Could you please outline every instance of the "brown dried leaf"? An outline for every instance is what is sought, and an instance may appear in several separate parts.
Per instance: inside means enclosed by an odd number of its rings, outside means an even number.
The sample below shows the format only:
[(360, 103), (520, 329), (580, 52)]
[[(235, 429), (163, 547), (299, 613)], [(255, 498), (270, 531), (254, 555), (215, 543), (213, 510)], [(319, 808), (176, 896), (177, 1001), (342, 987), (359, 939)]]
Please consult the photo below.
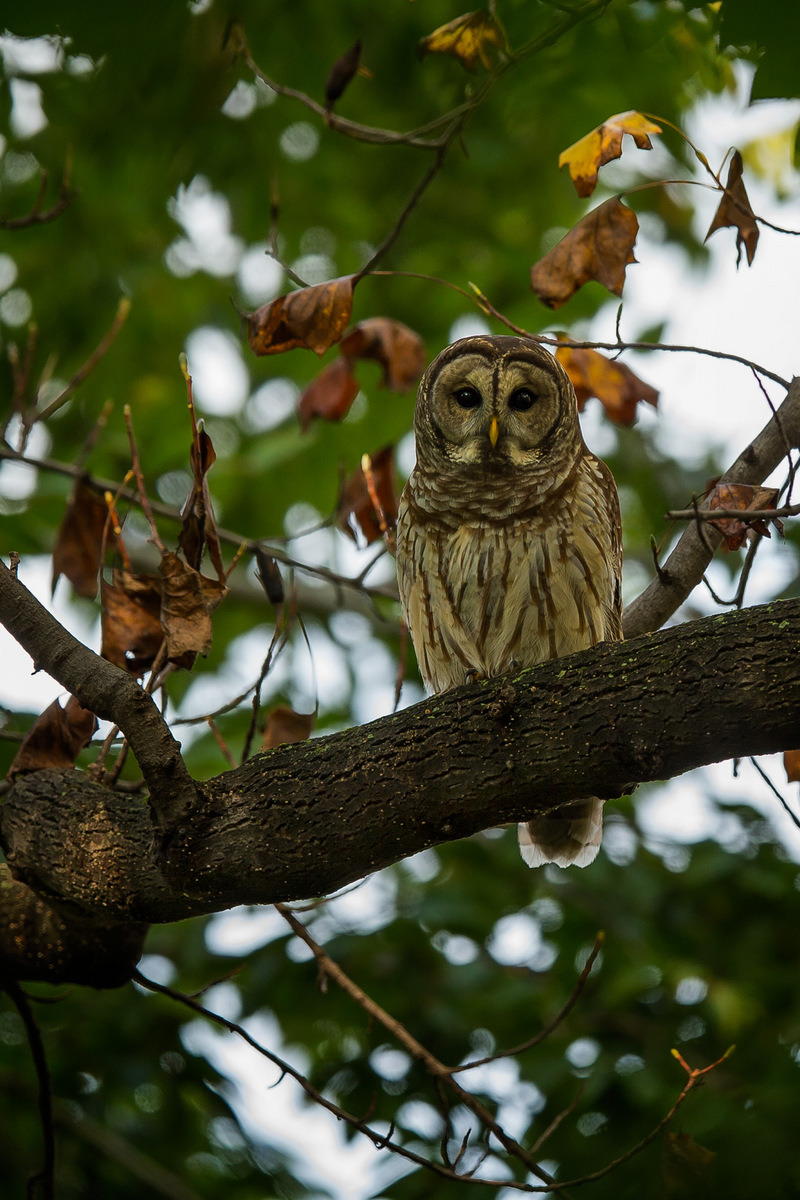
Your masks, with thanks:
[(159, 568), (162, 583), (161, 624), (167, 641), (169, 661), (180, 667), (190, 670), (198, 653), (206, 656), (212, 641), (211, 615), (228, 590), (222, 582), (204, 576), (186, 564), (173, 552), (164, 551)]
[(398, 392), (406, 391), (417, 383), (425, 366), (426, 356), (424, 343), (418, 334), (402, 323), (391, 318), (377, 317), (361, 321), (345, 336), (340, 345), (340, 353), (349, 358), (369, 359), (379, 362), (383, 369), (382, 386)]
[[(358, 544), (368, 545), (380, 539), (383, 535), (378, 517), (371, 499), (367, 482), (363, 471), (360, 466), (344, 483), (338, 503), (337, 516), (339, 527)], [(399, 502), (396, 484), (393, 456), (393, 445), (380, 450), (370, 461), (375, 489), (388, 527), (391, 532), (395, 527)]]
[(788, 782), (800, 782), (800, 750), (793, 750), (784, 752), (784, 765), (786, 772)]
[(284, 602), (285, 596), (282, 577), (276, 560), (259, 547), (255, 547), (255, 556), (258, 569), (257, 575), (271, 604), (276, 608)]
[(333, 103), (339, 99), (357, 72), (360, 65), (362, 46), (360, 38), (334, 63), (328, 76), (325, 88), (325, 97), (328, 108), (332, 107)]
[(39, 716), (23, 740), (8, 772), (9, 780), (19, 772), (45, 769), (68, 769), (73, 767), (79, 751), (89, 743), (98, 726), (95, 714), (82, 707), (74, 696), (70, 696), (64, 709), (57, 699)]
[(290, 744), (300, 742), (308, 739), (313, 729), (315, 720), (315, 713), (304, 714), (298, 713), (287, 706), (277, 706), (268, 713), (261, 750), (266, 751), (282, 744)]
[(217, 457), (210, 437), (204, 429), (197, 429), (196, 438), (192, 444), (190, 454), (193, 477), (192, 489), (182, 511), (182, 522), (179, 537), (179, 545), (190, 565), (196, 569), (200, 567), (204, 550), (206, 546), (220, 582), (224, 582), (225, 572), (212, 504), (210, 498), (206, 476)]
[(634, 423), (638, 403), (644, 401), (657, 408), (659, 392), (643, 381), (626, 365), (618, 361), (612, 361), (596, 350), (559, 346), (555, 355), (567, 372), (575, 390), (579, 408), (582, 412), (587, 399), (594, 395), (600, 400), (609, 419), (618, 424), (627, 426)]
[(164, 635), (160, 621), (161, 597), (161, 578), (153, 575), (133, 575), (125, 571), (114, 571), (112, 584), (102, 581), (101, 596), (102, 600), (101, 619), (102, 642), (100, 655), (138, 678), (151, 667), (164, 639)]
[(302, 393), (298, 401), (298, 415), (303, 431), (307, 431), (313, 418), (319, 417), (332, 422), (339, 422), (347, 415), (359, 389), (359, 384), (353, 373), (350, 361), (343, 357), (338, 357), (321, 371)]
[(350, 320), (353, 298), (353, 289), (359, 277), (351, 275), (304, 288), (277, 298), (248, 316), (249, 328), (248, 339), (252, 350), (258, 356), (280, 353), (299, 347), (309, 348), (320, 355), (340, 339)]
[(736, 227), (737, 267), (741, 259), (741, 251), (744, 244), (748, 265), (752, 265), (759, 237), (759, 229), (742, 179), (743, 171), (743, 161), (740, 152), (736, 149), (731, 159), (725, 191), (704, 240), (708, 240), (712, 233), (723, 227)]
[[(718, 483), (710, 494), (709, 506), (711, 510), (718, 509), (739, 510), (745, 513), (749, 510), (763, 510), (775, 507), (778, 490), (754, 485), (730, 483)], [(742, 519), (724, 518), (708, 521), (723, 534), (725, 547), (732, 551), (740, 548), (748, 531), (752, 530), (766, 537), (771, 537), (767, 523), (763, 518), (749, 519), (744, 515)], [(781, 529), (780, 522), (776, 522)]]
[(633, 249), (638, 231), (638, 221), (634, 213), (615, 196), (591, 211), (547, 254), (531, 268), (531, 286), (538, 298), (548, 307), (559, 308), (587, 281), (596, 280), (618, 296), (622, 293), (627, 265), (636, 262)]
[[(78, 595), (91, 599), (96, 596), (103, 534), (108, 516), (108, 508), (104, 499), (89, 487), (84, 476), (78, 480), (67, 505), (53, 550), (52, 587), (53, 592), (61, 574), (68, 578)], [(106, 546), (111, 549), (117, 544), (113, 528), (109, 527)]]
[(632, 136), (638, 148), (648, 150), (653, 147), (648, 134), (661, 132), (662, 128), (634, 109), (611, 117), (560, 154), (558, 164), (560, 168), (567, 164), (579, 197), (588, 197), (594, 190), (597, 182), (599, 169), (608, 162), (621, 156), (623, 136), (627, 134)]
[(467, 70), (475, 71), (479, 59), (487, 70), (492, 67), (488, 52), (490, 46), (502, 50), (507, 50), (507, 41), (504, 31), (494, 16), (485, 9), (463, 15), (436, 29), (429, 35), (420, 40), (419, 47), (420, 58), (429, 53), (448, 53), (457, 58)]

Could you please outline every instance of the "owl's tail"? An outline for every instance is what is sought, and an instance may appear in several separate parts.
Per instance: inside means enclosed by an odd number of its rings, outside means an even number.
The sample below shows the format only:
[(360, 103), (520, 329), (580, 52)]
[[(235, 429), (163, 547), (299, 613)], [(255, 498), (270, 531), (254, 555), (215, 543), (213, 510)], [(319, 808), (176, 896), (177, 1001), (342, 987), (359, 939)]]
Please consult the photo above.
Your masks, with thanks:
[(547, 814), (539, 816), (528, 822), (518, 824), (518, 834), (521, 855), (529, 867), (536, 867), (550, 862), (562, 867), (573, 865), (581, 867), (591, 864), (597, 856), (602, 838), (603, 801), (596, 798), (588, 798)]

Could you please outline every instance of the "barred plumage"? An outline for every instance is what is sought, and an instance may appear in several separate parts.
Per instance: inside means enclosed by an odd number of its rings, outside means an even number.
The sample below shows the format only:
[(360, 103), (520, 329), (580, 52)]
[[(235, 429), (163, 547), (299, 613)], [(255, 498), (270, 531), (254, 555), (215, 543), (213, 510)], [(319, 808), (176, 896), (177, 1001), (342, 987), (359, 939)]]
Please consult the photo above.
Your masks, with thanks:
[[(494, 676), (621, 637), (621, 529), (616, 489), (609, 469), (587, 450), (582, 438), (572, 384), (556, 359), (532, 340), (503, 336), (476, 336), (453, 343), (434, 360), (421, 380), (415, 415), (417, 462), (401, 498), (397, 539), (398, 577), (403, 608), (425, 684), (436, 693), (461, 684), (472, 674)], [(602, 802), (591, 798), (519, 826), (521, 853), (529, 864), (587, 865), (596, 856), (602, 834)]]

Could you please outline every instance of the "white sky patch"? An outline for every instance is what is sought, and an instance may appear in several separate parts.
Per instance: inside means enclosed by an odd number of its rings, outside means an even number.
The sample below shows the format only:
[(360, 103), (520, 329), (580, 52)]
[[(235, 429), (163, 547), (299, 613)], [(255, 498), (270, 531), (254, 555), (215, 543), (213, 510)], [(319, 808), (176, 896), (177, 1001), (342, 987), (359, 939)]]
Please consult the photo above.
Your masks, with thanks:
[(253, 305), (260, 305), (276, 297), (284, 287), (284, 275), (282, 267), (267, 252), (267, 243), (252, 244), (243, 253), (237, 271), (237, 281), (246, 300)]
[(184, 277), (202, 269), (213, 276), (224, 277), (235, 274), (245, 248), (243, 240), (231, 232), (232, 216), (229, 201), (224, 194), (214, 191), (207, 177), (196, 175), (188, 185), (180, 185), (175, 196), (166, 203), (170, 215), (184, 229), (186, 236), (177, 239), (168, 247), (165, 257), (168, 268), (179, 277)]
[(194, 398), (200, 411), (217, 415), (230, 415), (239, 411), (247, 399), (249, 388), (249, 375), (243, 360), (239, 342), (229, 331), (210, 326), (202, 326), (192, 332), (186, 340), (186, 353), (189, 371), (192, 377)]

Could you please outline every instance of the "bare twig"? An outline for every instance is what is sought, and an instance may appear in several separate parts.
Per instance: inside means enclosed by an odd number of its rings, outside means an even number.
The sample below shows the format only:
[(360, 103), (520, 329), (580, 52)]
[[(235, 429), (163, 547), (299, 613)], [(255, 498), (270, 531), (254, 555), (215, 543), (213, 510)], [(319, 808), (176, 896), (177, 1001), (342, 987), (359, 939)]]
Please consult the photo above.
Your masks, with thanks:
[(772, 781), (755, 758), (751, 757), (750, 760), (755, 769), (779, 801), (787, 814), (797, 828), (800, 828), (800, 820)]
[(57, 397), (40, 412), (35, 413), (30, 423), (36, 420), (46, 420), (63, 406), (77, 388), (95, 368), (108, 351), (125, 322), (130, 311), (130, 301), (124, 296), (119, 302), (115, 317), (109, 329), (85, 363), (80, 367)]
[(68, 154), (58, 196), (53, 205), (48, 209), (43, 208), (48, 180), (48, 172), (42, 169), (39, 192), (31, 212), (21, 217), (11, 218), (5, 216), (0, 219), (0, 228), (12, 231), (48, 223), (58, 218), (79, 194), (77, 189), (72, 188), (70, 184), (71, 164), (71, 154)]
[(24, 992), (16, 981), (7, 975), (3, 978), (2, 987), (16, 1008), (24, 1025), (38, 1081), (38, 1103), (44, 1152), (42, 1169), (28, 1180), (27, 1194), (31, 1199), (38, 1190), (45, 1200), (53, 1200), (54, 1194), (55, 1148), (53, 1125), (52, 1097), (50, 1076), (41, 1035)]
[(605, 940), (605, 934), (601, 931), (597, 936), (595, 943), (572, 992), (563, 1006), (547, 1025), (535, 1036), (511, 1048), (501, 1051), (477, 1060), (473, 1060), (450, 1069), (450, 1074), (461, 1072), (507, 1057), (514, 1057), (541, 1043), (555, 1031), (576, 1004), (590, 975), (595, 962)]

